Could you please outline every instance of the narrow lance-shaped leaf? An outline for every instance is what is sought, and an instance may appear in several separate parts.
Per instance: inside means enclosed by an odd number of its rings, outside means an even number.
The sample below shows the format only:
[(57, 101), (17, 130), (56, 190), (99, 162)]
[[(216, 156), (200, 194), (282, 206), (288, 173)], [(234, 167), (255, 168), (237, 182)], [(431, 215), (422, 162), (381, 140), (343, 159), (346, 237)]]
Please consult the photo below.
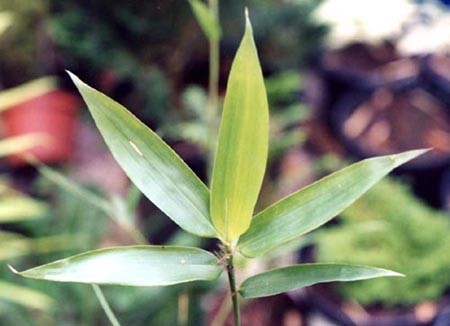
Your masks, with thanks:
[(196, 18), (196, 19), (202, 30), (208, 39), (219, 39), (221, 36), (221, 29), (218, 21), (212, 12), (205, 3), (199, 0), (189, 0), (189, 2)]
[(389, 276), (403, 276), (403, 275), (389, 270), (367, 266), (363, 266), (340, 264), (301, 264), (273, 270), (253, 276), (244, 281), (241, 286), (239, 292), (245, 298), (250, 298), (263, 297), (277, 294), (303, 287), (319, 283), (339, 281), (354, 281)]
[(395, 155), (384, 156), (363, 160), (322, 179), (302, 189), (283, 199), (261, 212), (253, 218), (250, 228), (240, 239), (238, 250), (247, 257), (255, 257), (286, 242), (315, 229), (327, 222), (351, 204), (383, 177), (396, 167), (422, 154), (428, 150), (414, 150)]
[(108, 97), (85, 84), (74, 75), (69, 74), (83, 97), (102, 135), (115, 158), (133, 182), (149, 199), (182, 228), (189, 232), (200, 236), (215, 237), (216, 233), (211, 223), (209, 213), (209, 190), (170, 147), (159, 138), (156, 134), (122, 106)]
[(211, 213), (214, 224), (225, 242), (232, 242), (248, 229), (262, 182), (267, 159), (268, 145), (268, 106), (265, 88), (256, 48), (253, 38), (251, 26), (247, 16), (246, 30), (231, 68), (226, 94), (212, 179), (211, 202)]
[(133, 246), (129, 247), (118, 247), (96, 250), (87, 252), (17, 273), (25, 277), (53, 281), (98, 284), (109, 284), (135, 286), (157, 286), (174, 284), (198, 280), (214, 280), (219, 276), (223, 268), (219, 265), (216, 257), (209, 252), (196, 248), (168, 246)]

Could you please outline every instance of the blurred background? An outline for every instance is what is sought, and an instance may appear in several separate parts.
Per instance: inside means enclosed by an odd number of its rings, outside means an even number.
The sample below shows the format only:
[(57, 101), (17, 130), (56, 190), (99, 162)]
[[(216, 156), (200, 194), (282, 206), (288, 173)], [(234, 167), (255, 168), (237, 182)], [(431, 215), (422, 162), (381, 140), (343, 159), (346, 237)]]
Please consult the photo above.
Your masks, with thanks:
[[(243, 325), (350, 325), (369, 326), (450, 325), (450, 122), (450, 0), (321, 0), (228, 0), (219, 2), (220, 37), (218, 76), (219, 108), (224, 95), (230, 66), (244, 30), (244, 6), (249, 8), (269, 98), (271, 117), (270, 149), (268, 166), (258, 210), (329, 173), (363, 158), (420, 148), (434, 148), (430, 153), (400, 168), (325, 227), (260, 259), (240, 262), (242, 278), (269, 268), (297, 262), (326, 261), (365, 264), (393, 269), (408, 276), (403, 279), (380, 279), (347, 284), (314, 286), (278, 296), (244, 302)], [(160, 134), (206, 183), (208, 179), (211, 119), (207, 117), (209, 73), (209, 43), (187, 1), (23, 0), (0, 0), (0, 325), (109, 325), (89, 285), (51, 283), (20, 278), (9, 271), (7, 264), (23, 269), (95, 248), (140, 243), (193, 245), (215, 250), (217, 244), (185, 234), (134, 188), (108, 151), (65, 71), (69, 70), (94, 87), (126, 106), (142, 121)], [(104, 293), (123, 325), (231, 325), (224, 283), (199, 283), (161, 288), (104, 287)]]

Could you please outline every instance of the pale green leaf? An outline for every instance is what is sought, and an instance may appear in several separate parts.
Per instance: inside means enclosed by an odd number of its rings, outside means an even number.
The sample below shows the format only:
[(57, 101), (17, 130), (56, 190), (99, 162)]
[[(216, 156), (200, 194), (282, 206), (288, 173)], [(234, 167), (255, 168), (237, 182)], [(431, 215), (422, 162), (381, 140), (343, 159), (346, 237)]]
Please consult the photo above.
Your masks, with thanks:
[(274, 295), (299, 288), (319, 283), (339, 281), (354, 281), (389, 276), (403, 276), (403, 275), (389, 270), (367, 266), (363, 266), (339, 264), (300, 264), (273, 270), (259, 274), (249, 278), (242, 283), (239, 292), (245, 298), (253, 298)]
[(209, 212), (209, 192), (205, 185), (199, 179), (169, 146), (165, 143), (150, 129), (141, 122), (121, 105), (99, 92), (84, 83), (74, 75), (70, 74), (84, 99), (102, 135), (115, 158), (133, 182), (149, 199), (182, 228), (189, 232), (200, 236), (215, 237), (216, 233), (211, 223)]
[(14, 14), (10, 12), (6, 11), (2, 11), (1, 13), (0, 11), (0, 38), (4, 32), (9, 28), (13, 21), (14, 15)]
[(157, 286), (168, 285), (199, 280), (213, 280), (217, 278), (223, 269), (219, 264), (217, 258), (209, 252), (196, 248), (168, 246), (131, 246), (129, 247), (116, 247), (91, 251), (30, 269), (19, 273), (25, 277), (53, 281), (98, 284), (109, 284), (135, 286)]
[(208, 7), (205, 3), (199, 0), (189, 0), (192, 9), (197, 21), (201, 28), (204, 33), (208, 39), (218, 40), (221, 36), (221, 30), (219, 22), (216, 18), (213, 13)]
[(268, 146), (268, 103), (262, 74), (249, 20), (247, 19), (246, 30), (232, 66), (228, 82), (220, 131), (212, 179), (211, 202), (211, 213), (214, 224), (225, 242), (232, 242), (248, 229), (262, 182), (267, 160)]
[(30, 134), (25, 134), (18, 136), (11, 137), (0, 141), (0, 157), (2, 157), (23, 152), (34, 147), (48, 143), (50, 139), (46, 134), (40, 133), (28, 133)]
[(6, 282), (0, 281), (0, 299), (9, 301), (13, 303), (18, 304), (27, 308), (36, 309), (46, 311), (50, 310), (50, 309), (54, 303), (53, 299), (45, 294), (29, 288), (12, 284)]
[(281, 200), (263, 211), (253, 218), (250, 228), (240, 239), (238, 250), (247, 257), (255, 257), (282, 244), (319, 227), (334, 217), (351, 204), (383, 177), (396, 167), (422, 154), (428, 150), (414, 150), (395, 155), (384, 156), (363, 160), (322, 179), (300, 190)]
[(63, 174), (52, 168), (43, 164), (37, 163), (36, 162), (35, 166), (38, 171), (46, 178), (53, 183), (82, 201), (88, 203), (92, 206), (97, 208), (107, 214), (112, 214), (109, 203), (104, 199), (93, 192), (88, 190), (84, 188), (80, 185), (73, 181)]
[(56, 88), (56, 78), (47, 76), (34, 80), (28, 82), (20, 85), (16, 87), (1, 91), (0, 94), (0, 112), (1, 112), (33, 98), (44, 94), (53, 90)]
[(46, 213), (48, 206), (44, 203), (25, 196), (17, 195), (12, 196), (8, 196), (0, 197), (0, 223), (9, 223), (36, 219), (42, 217)]
[(81, 241), (79, 241), (79, 236), (73, 235), (58, 235), (36, 238), (28, 238), (20, 234), (6, 231), (0, 231), (0, 261), (7, 260), (17, 257), (30, 254), (46, 253), (69, 250), (73, 250), (81, 245)]

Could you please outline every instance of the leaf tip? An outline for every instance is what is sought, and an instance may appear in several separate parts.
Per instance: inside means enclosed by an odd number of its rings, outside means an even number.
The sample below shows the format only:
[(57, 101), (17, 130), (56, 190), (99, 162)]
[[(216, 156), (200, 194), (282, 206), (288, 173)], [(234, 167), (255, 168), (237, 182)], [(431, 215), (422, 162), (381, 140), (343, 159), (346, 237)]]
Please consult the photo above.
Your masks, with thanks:
[(397, 167), (422, 155), (433, 149), (431, 148), (427, 148), (425, 149), (420, 149), (407, 151), (399, 154), (394, 154), (389, 156), (390, 158), (394, 163), (396, 167)]
[(12, 265), (8, 264), (7, 265), (7, 266), (10, 270), (12, 272), (15, 274), (20, 274)]
[(68, 74), (71, 79), (77, 78), (77, 76), (69, 70), (67, 69), (65, 69), (65, 72)]
[(83, 83), (79, 77), (70, 71), (69, 70), (65, 70), (66, 72), (69, 76), (74, 84), (78, 87), (83, 84)]
[(398, 277), (406, 277), (406, 275), (398, 272), (393, 271), (389, 271), (389, 275), (387, 276)]
[(252, 27), (249, 15), (249, 12), (248, 7), (245, 7), (245, 12), (246, 28), (247, 28), (251, 30), (252, 30)]

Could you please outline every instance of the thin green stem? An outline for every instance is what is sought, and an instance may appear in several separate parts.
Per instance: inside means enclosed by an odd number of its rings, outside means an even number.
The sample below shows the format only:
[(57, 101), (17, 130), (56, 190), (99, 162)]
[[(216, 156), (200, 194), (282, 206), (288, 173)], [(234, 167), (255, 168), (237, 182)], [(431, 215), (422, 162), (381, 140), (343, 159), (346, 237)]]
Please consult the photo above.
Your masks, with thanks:
[(112, 326), (120, 326), (120, 323), (113, 312), (104, 295), (102, 291), (98, 285), (92, 283), (92, 287), (100, 303), (100, 304), (108, 318)]
[[(209, 133), (208, 137), (209, 141), (208, 152), (208, 175), (211, 177), (214, 156), (216, 143), (216, 137), (219, 96), (219, 67), (220, 60), (219, 41), (220, 43), (219, 37), (209, 37), (209, 65), (208, 108), (208, 112), (207, 116), (209, 129)], [(219, 22), (219, 0), (208, 0), (210, 10), (218, 24)]]
[(229, 254), (226, 261), (227, 262), (227, 266), (226, 267), (228, 276), (231, 295), (232, 302), (233, 306), (233, 312), (235, 324), (235, 326), (240, 326), (240, 309), (238, 293), (236, 286), (235, 272), (234, 267), (233, 261), (233, 257), (232, 253), (229, 253)]
[[(124, 224), (121, 219), (117, 214), (118, 210), (113, 205), (113, 201), (108, 201), (97, 195), (91, 191), (72, 181), (62, 174), (55, 170), (37, 161), (31, 161), (42, 175), (55, 184), (75, 197), (102, 211), (105, 214), (121, 227), (125, 229), (136, 243), (140, 245), (148, 245), (149, 242), (134, 224)], [(139, 190), (133, 186), (131, 190), (131, 198), (128, 198), (128, 202), (129, 206), (134, 207), (140, 197)]]

